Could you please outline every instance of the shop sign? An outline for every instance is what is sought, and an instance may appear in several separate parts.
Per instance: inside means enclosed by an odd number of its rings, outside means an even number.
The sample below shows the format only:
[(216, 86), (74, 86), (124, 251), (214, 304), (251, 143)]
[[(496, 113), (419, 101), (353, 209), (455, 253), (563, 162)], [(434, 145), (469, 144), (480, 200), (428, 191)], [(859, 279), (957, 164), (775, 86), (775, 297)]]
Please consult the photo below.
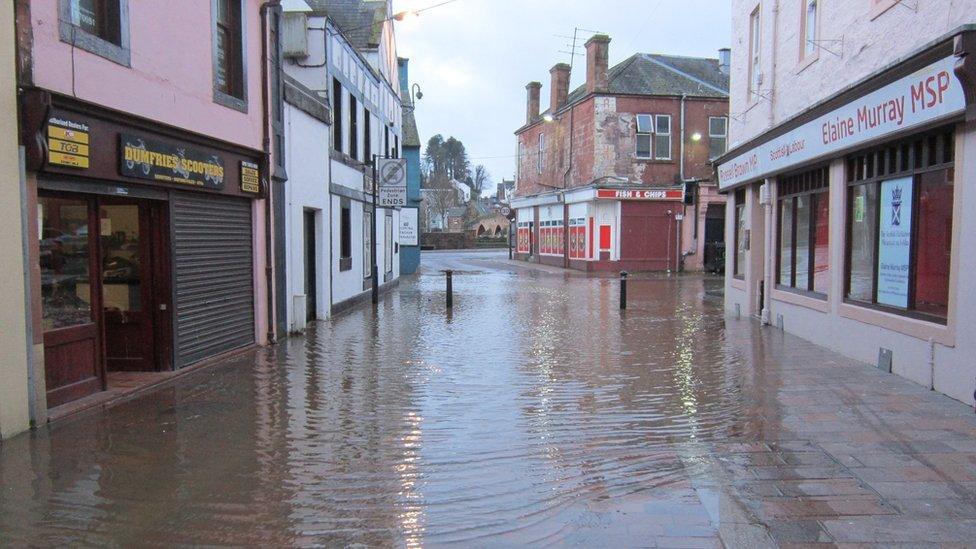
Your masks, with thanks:
[(48, 163), (54, 165), (85, 169), (90, 167), (90, 127), (86, 124), (52, 116), (48, 121), (47, 131), (48, 153)]
[(603, 189), (597, 189), (597, 199), (632, 200), (683, 200), (684, 193), (682, 189), (672, 190), (664, 190), (660, 189), (654, 190), (643, 190)]
[(949, 118), (965, 111), (965, 97), (961, 84), (954, 75), (955, 56), (949, 56), (803, 125), (787, 133), (741, 154), (718, 166), (719, 188), (724, 190), (741, 183), (771, 175), (808, 161), (843, 151), (879, 138), (891, 133)]
[(400, 218), (398, 240), (401, 246), (415, 246), (419, 245), (419, 213), (418, 208), (405, 208), (400, 211)]
[(124, 176), (146, 179), (163, 182), (189, 185), (217, 190), (223, 189), (225, 172), (224, 163), (220, 156), (196, 148), (174, 145), (170, 143), (131, 134), (121, 134), (120, 173)]
[(881, 186), (879, 246), (877, 271), (878, 275), (878, 294), (877, 299), (879, 303), (900, 308), (908, 308), (910, 261), (910, 250), (912, 223), (913, 178), (907, 177), (882, 182)]
[(242, 192), (256, 194), (260, 193), (260, 177), (259, 166), (255, 163), (247, 161), (240, 161), (240, 178), (241, 176), (240, 187)]

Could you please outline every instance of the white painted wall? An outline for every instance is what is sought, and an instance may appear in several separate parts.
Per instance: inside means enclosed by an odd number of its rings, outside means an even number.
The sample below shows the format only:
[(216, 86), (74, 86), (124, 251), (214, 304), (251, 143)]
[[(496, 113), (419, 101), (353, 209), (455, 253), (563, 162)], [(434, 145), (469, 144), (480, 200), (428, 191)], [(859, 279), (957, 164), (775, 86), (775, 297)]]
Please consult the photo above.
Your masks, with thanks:
[[(733, 0), (730, 112), (730, 148), (748, 140), (845, 88), (866, 78), (880, 69), (906, 56), (963, 24), (976, 22), (976, 0), (922, 0), (898, 3), (891, 1), (881, 3), (891, 6), (879, 14), (873, 8), (874, 0), (820, 0), (819, 5), (819, 43), (823, 46), (810, 64), (800, 62), (800, 31), (802, 2), (798, 0)], [(748, 91), (749, 17), (758, 5), (761, 13), (761, 37), (762, 51), (760, 68), (764, 75), (763, 91), (770, 99), (751, 97)]]
[(286, 150), (285, 154), (287, 170), (289, 177), (286, 187), (287, 198), (285, 235), (286, 241), (286, 307), (289, 332), (300, 331), (305, 327), (304, 311), (309, 307), (305, 294), (305, 246), (304, 213), (307, 209), (316, 211), (316, 279), (317, 299), (314, 305), (318, 319), (328, 318), (330, 306), (329, 230), (330, 222), (329, 167), (329, 136), (332, 128), (286, 102), (284, 116)]

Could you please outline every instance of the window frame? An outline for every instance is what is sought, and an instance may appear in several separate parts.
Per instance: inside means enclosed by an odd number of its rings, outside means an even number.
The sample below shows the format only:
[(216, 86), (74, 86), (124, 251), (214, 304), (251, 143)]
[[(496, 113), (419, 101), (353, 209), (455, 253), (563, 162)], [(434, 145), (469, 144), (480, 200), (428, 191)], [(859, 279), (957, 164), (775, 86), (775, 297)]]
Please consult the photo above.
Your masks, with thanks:
[(71, 15), (73, 3), (78, 0), (59, 0), (58, 9), (59, 19), (58, 23), (59, 41), (66, 43), (120, 65), (131, 68), (130, 30), (129, 21), (129, 0), (105, 0), (118, 2), (119, 22), (119, 43), (117, 44), (100, 36), (88, 32), (73, 24)]
[[(637, 113), (635, 116), (635, 158), (642, 160), (654, 160), (654, 136), (655, 122), (654, 115), (649, 113)], [(640, 154), (640, 147), (639, 142), (641, 136), (647, 136), (649, 140), (648, 149), (648, 154), (645, 156)], [(641, 132), (641, 117), (646, 117), (650, 125), (650, 131)]]
[(372, 160), (373, 149), (372, 144), (372, 115), (364, 101), (363, 106), (363, 112), (364, 118), (363, 127), (364, 135), (363, 139), (364, 147), (364, 162), (371, 162)]
[[(246, 12), (244, 4), (245, 0), (226, 0), (231, 7), (236, 4), (240, 30), (238, 49), (239, 60), (239, 72), (235, 71), (235, 77), (239, 79), (239, 95), (221, 90), (217, 80), (217, 76), (219, 68), (218, 57), (218, 43), (217, 38), (219, 29), (218, 18), (218, 5), (222, 0), (211, 0), (211, 25), (213, 102), (244, 113), (248, 113), (248, 88), (247, 45), (247, 29)], [(232, 69), (237, 69), (238, 67), (229, 67), (228, 72)]]
[(359, 160), (360, 156), (360, 149), (358, 125), (358, 100), (350, 90), (349, 95), (349, 110), (350, 115), (349, 124), (349, 139), (350, 143), (349, 150), (349, 156), (354, 160)]
[[(672, 137), (673, 133), (672, 116), (669, 114), (654, 114), (654, 132), (652, 142), (653, 151), (652, 149), (653, 159), (656, 161), (668, 162), (673, 161), (673, 141)], [(663, 136), (667, 138), (668, 144), (668, 153), (667, 157), (658, 156), (657, 151), (658, 140)], [(666, 119), (668, 124), (668, 133), (660, 133), (658, 121), (662, 119)]]
[(762, 52), (761, 48), (762, 30), (761, 5), (759, 3), (749, 15), (749, 27), (748, 76), (747, 89), (748, 93), (747, 102), (752, 103), (756, 101), (759, 95), (759, 84), (756, 79), (762, 73), (759, 69), (762, 61)]
[[(714, 116), (708, 119), (709, 154), (709, 161), (719, 157), (728, 151), (728, 116)], [(713, 139), (717, 139), (720, 138), (725, 141), (720, 154), (712, 156), (711, 151), (711, 147)], [(722, 120), (724, 129), (723, 134), (720, 135), (712, 133), (712, 120)]]
[[(956, 129), (950, 125), (910, 136), (845, 156), (845, 226), (843, 292), (843, 303), (862, 308), (881, 311), (902, 317), (920, 320), (943, 326), (947, 325), (952, 296), (951, 289), (947, 298), (945, 318), (933, 313), (916, 310), (916, 289), (918, 262), (918, 215), (920, 179), (923, 174), (945, 171), (952, 175), (953, 195), (952, 215), (956, 199), (955, 187), (958, 182), (955, 173), (955, 145)], [(880, 187), (884, 181), (910, 177), (913, 181), (913, 193), (911, 199), (912, 223), (909, 250), (908, 305), (905, 309), (878, 303), (878, 253), (881, 210), (880, 205), (876, 206), (874, 218), (875, 238), (873, 252), (871, 302), (850, 298), (853, 249), (853, 208), (852, 201), (855, 188), (863, 186), (875, 186), (880, 201)], [(943, 142), (935, 147), (935, 155), (943, 158), (942, 162), (930, 162), (932, 153), (930, 143), (941, 138)], [(953, 215), (952, 223), (949, 229), (950, 239), (958, 221)], [(946, 276), (952, 277), (950, 256), (950, 270)], [(865, 175), (858, 179), (859, 172)], [(921, 150), (922, 161), (918, 158)]]
[(343, 150), (344, 133), (343, 126), (343, 103), (344, 89), (341, 81), (333, 76), (332, 89), (332, 103), (333, 115), (332, 119), (333, 127), (333, 150), (341, 154)]
[[(634, 155), (635, 159), (643, 161), (660, 162), (673, 162), (673, 134), (672, 115), (668, 114), (652, 113), (636, 113), (634, 121), (635, 135), (634, 146)], [(649, 156), (641, 155), (639, 151), (639, 139), (643, 136), (649, 136), (650, 141)], [(668, 156), (666, 157), (657, 155), (657, 149), (658, 139), (667, 138), (668, 142)], [(662, 133), (658, 131), (658, 123), (659, 119), (666, 119), (668, 126), (668, 133)], [(641, 117), (648, 117), (650, 124), (650, 131), (640, 131), (641, 123)]]
[(537, 158), (537, 174), (543, 174), (544, 170), (544, 161), (545, 139), (545, 133), (540, 132), (538, 137)]
[(352, 266), (352, 238), (351, 231), (352, 227), (351, 210), (351, 200), (343, 197), (340, 201), (340, 212), (339, 219), (340, 223), (339, 256), (339, 272), (351, 270)]
[[(818, 44), (821, 33), (821, 15), (822, 9), (821, 0), (800, 0), (800, 9), (799, 50), (798, 60), (801, 69), (819, 59), (820, 47)], [(812, 3), (814, 6), (814, 12), (813, 31), (814, 35), (812, 38), (808, 35), (809, 25), (809, 8)], [(809, 52), (807, 48), (812, 45)]]
[[(789, 176), (782, 177), (777, 183), (775, 239), (776, 237), (774, 285), (776, 289), (808, 296), (826, 301), (829, 294), (816, 290), (815, 281), (817, 230), (815, 222), (818, 204), (822, 200), (826, 200), (829, 208), (830, 193), (829, 174), (829, 166), (824, 165)], [(807, 256), (808, 273), (806, 287), (802, 288), (797, 287), (797, 245), (800, 222), (798, 214), (799, 208), (797, 202), (797, 197), (810, 197), (807, 224), (807, 241), (808, 245)], [(791, 205), (791, 234), (789, 284), (781, 282), (783, 241), (782, 220), (783, 204), (788, 200)], [(827, 224), (828, 240), (830, 246), (829, 231), (830, 221), (828, 216)]]

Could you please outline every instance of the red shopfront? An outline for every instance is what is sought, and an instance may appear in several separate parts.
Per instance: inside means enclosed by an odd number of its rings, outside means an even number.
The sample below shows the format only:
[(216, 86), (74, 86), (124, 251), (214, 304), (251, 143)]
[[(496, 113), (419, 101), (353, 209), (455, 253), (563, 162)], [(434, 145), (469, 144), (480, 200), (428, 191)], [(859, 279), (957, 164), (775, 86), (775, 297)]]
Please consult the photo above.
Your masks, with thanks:
[(44, 372), (48, 408), (61, 405), (108, 388), (114, 372), (166, 372), (255, 343), (253, 227), (253, 199), (261, 195), (258, 153), (46, 93), (29, 93), (25, 102), (24, 126), (28, 144), (29, 185), (32, 191), (34, 327), (44, 342)]

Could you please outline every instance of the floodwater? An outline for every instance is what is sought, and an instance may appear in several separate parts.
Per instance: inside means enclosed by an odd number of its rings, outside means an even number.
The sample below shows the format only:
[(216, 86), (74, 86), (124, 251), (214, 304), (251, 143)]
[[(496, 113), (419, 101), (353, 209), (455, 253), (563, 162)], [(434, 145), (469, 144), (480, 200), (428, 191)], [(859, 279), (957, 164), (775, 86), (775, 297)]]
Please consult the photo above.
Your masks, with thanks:
[[(497, 253), (424, 255), (425, 270), (384, 298), (376, 312), (367, 306), (313, 327), (307, 334), (190, 375), (159, 391), (4, 443), (0, 457), (0, 540), (5, 544), (170, 545), (174, 544), (434, 546), (591, 545), (756, 546), (780, 541), (775, 520), (797, 516), (769, 514), (764, 499), (808, 496), (802, 488), (766, 490), (757, 469), (803, 465), (830, 469), (818, 482), (850, 481), (842, 495), (877, 504), (871, 519), (901, 512), (818, 443), (858, 441), (834, 435), (841, 427), (805, 428), (856, 399), (840, 390), (797, 402), (808, 415), (783, 410), (789, 375), (803, 387), (822, 382), (807, 372), (782, 368), (792, 360), (828, 366), (839, 385), (861, 376), (880, 390), (896, 389), (928, 406), (929, 413), (951, 419), (963, 439), (976, 433), (976, 423), (963, 418), (963, 406), (794, 340), (792, 345), (749, 322), (723, 319), (720, 279), (696, 276), (631, 279), (629, 310), (618, 311), (618, 281), (513, 267)], [(789, 541), (839, 540), (823, 516), (837, 518), (844, 510), (835, 506), (821, 515), (802, 514), (801, 529), (788, 531)], [(455, 267), (453, 312), (445, 310), (443, 268)], [(879, 430), (870, 424), (857, 432)]]

